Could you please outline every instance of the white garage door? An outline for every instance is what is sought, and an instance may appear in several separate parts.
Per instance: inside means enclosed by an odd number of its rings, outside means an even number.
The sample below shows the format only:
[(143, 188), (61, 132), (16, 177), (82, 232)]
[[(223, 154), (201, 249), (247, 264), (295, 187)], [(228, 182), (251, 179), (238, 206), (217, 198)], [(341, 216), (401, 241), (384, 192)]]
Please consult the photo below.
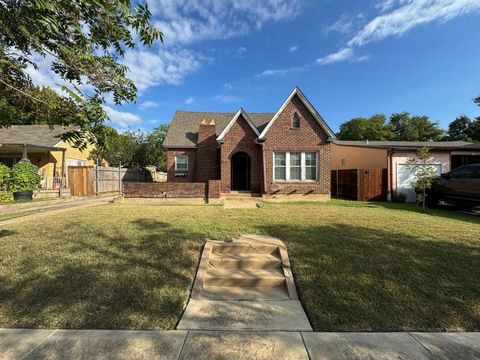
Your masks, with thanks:
[[(415, 192), (413, 184), (415, 180), (415, 176), (412, 172), (413, 167), (421, 165), (409, 164), (397, 164), (397, 191), (404, 193), (407, 197), (406, 202), (415, 202)], [(434, 168), (437, 174), (440, 175), (442, 172), (442, 164), (431, 164), (432, 168)]]

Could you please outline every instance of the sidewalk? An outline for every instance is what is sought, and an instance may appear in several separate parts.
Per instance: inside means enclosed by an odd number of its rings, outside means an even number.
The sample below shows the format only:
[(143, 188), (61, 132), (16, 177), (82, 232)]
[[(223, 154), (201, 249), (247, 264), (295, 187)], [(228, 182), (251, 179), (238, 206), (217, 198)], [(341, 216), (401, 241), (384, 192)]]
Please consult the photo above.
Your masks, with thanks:
[(232, 359), (400, 359), (444, 359), (467, 360), (480, 359), (480, 333), (424, 333), (412, 332), (390, 333), (354, 333), (272, 332), (214, 331), (185, 331), (181, 330), (163, 331), (84, 330), (0, 329), (0, 359), (7, 359)]

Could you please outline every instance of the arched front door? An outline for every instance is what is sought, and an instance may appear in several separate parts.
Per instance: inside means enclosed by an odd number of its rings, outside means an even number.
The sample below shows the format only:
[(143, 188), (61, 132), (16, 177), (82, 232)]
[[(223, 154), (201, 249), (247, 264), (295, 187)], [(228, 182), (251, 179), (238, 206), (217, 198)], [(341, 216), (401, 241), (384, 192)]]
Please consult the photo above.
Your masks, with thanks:
[(238, 152), (232, 156), (231, 161), (231, 189), (239, 191), (240, 190), (246, 191), (250, 190), (250, 183), (251, 161), (249, 155), (244, 152)]

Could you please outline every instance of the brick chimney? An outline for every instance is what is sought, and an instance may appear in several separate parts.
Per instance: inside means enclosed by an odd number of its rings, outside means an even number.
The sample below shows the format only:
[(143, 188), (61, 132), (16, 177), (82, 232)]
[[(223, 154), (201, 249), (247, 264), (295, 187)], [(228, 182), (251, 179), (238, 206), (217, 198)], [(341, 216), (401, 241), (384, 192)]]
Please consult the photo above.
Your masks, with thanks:
[(206, 119), (202, 119), (199, 126), (197, 146), (197, 166), (196, 181), (201, 182), (205, 182), (209, 180), (218, 180), (218, 156), (216, 140), (216, 129), (214, 118), (209, 121)]

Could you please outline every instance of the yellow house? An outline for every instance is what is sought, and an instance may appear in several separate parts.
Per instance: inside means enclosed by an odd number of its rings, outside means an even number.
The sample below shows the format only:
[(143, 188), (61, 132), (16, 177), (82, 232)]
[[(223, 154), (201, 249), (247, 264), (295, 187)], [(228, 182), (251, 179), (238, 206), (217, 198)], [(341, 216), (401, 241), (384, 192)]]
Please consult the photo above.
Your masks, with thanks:
[(23, 158), (28, 158), (35, 165), (39, 168), (39, 173), (42, 177), (42, 187), (46, 189), (57, 189), (66, 185), (67, 166), (79, 166), (92, 165), (95, 163), (89, 158), (94, 146), (90, 145), (82, 151), (75, 147), (71, 144), (62, 140), (60, 136), (72, 128), (65, 128), (57, 126), (52, 128), (48, 125), (15, 125), (8, 128), (0, 128), (0, 162), (10, 166), (14, 165)]

